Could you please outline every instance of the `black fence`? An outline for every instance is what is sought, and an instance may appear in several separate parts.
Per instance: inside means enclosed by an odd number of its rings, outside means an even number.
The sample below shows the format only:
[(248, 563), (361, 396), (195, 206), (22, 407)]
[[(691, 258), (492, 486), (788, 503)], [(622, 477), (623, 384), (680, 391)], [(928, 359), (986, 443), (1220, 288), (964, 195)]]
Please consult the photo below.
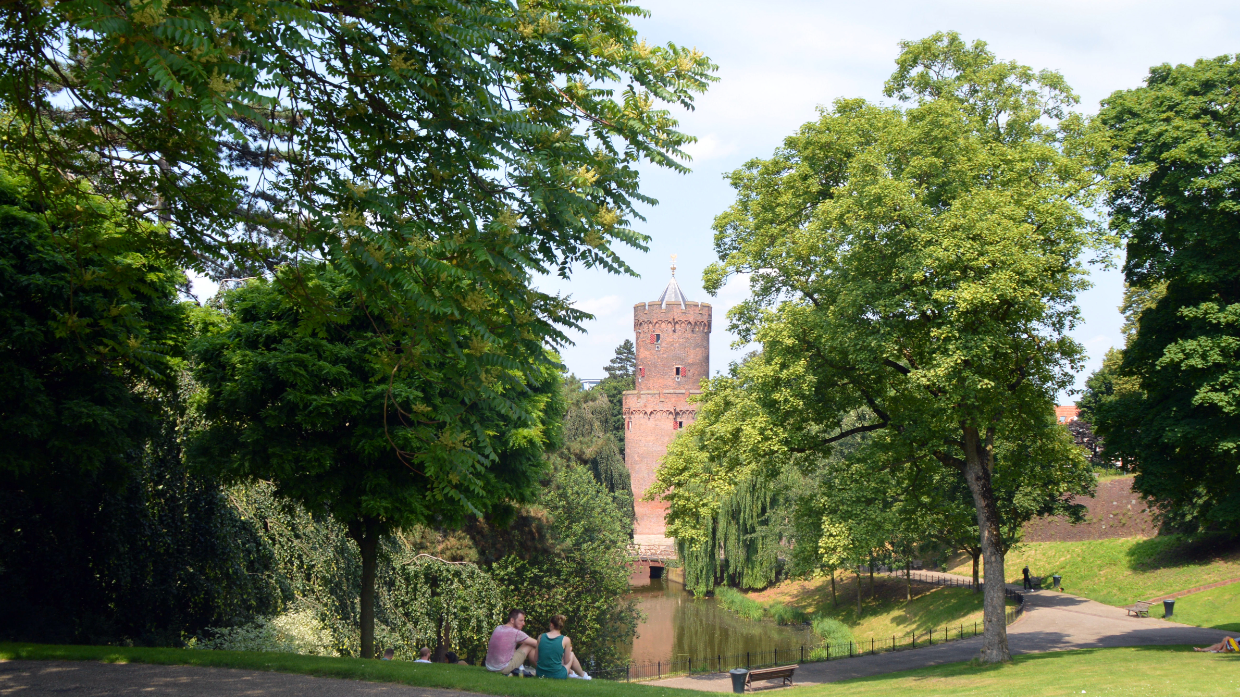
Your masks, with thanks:
[[(958, 623), (924, 632), (893, 636), (889, 639), (872, 639), (868, 642), (829, 643), (825, 642), (819, 645), (751, 652), (741, 654), (678, 658), (668, 661), (631, 663), (616, 669), (591, 671), (592, 676), (602, 679), (626, 681), (645, 680), (677, 675), (723, 672), (736, 668), (756, 669), (784, 665), (834, 660), (917, 648), (970, 638), (979, 635), (983, 630), (980, 622), (970, 624)], [(913, 571), (910, 577), (921, 583), (944, 586), (972, 587), (971, 578), (961, 582), (950, 576), (933, 576)], [(1019, 592), (1005, 587), (1005, 596), (1018, 602), (1006, 611), (1006, 623), (1011, 625), (1024, 611), (1024, 595)]]

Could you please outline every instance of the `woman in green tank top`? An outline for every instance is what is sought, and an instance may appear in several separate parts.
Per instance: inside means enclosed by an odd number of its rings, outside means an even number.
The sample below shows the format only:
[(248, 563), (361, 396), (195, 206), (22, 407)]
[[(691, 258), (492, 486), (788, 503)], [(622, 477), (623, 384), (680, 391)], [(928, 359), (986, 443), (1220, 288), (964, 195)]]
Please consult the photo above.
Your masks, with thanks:
[(537, 673), (539, 677), (546, 677), (554, 679), (567, 679), (570, 675), (570, 667), (573, 673), (572, 677), (590, 679), (582, 669), (580, 663), (573, 654), (571, 639), (561, 633), (566, 620), (565, 615), (555, 615), (550, 622), (550, 631), (539, 636), (538, 650)]

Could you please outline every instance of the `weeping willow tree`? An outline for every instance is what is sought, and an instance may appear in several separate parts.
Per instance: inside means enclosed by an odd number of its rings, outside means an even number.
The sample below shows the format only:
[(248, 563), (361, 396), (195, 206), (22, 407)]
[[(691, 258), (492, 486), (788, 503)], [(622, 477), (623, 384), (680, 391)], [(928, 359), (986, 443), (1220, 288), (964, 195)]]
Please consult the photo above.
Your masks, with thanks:
[(791, 551), (791, 511), (797, 488), (791, 475), (774, 481), (751, 477), (740, 482), (731, 493), (722, 498), (715, 514), (704, 521), (705, 540), (677, 539), (678, 554), (684, 565), (686, 587), (699, 596), (719, 585), (726, 585), (744, 589), (762, 588), (771, 585), (779, 575), (786, 557)]
[(633, 497), (630, 477), (615, 437), (607, 431), (611, 412), (611, 403), (606, 393), (599, 389), (583, 390), (580, 382), (575, 376), (567, 376), (563, 382), (564, 396), (567, 407), (563, 422), (563, 447), (554, 456), (568, 464), (582, 467), (590, 471), (596, 480), (614, 496), (616, 505), (631, 521), (634, 517)]
[(399, 626), (411, 645), (432, 647), (436, 663), (451, 648), (475, 661), (485, 655), (491, 631), (504, 621), (503, 593), (492, 577), (475, 564), (467, 562), (451, 562), (426, 554), (420, 554), (396, 564), (395, 582), (391, 592), (391, 605), (400, 621)]

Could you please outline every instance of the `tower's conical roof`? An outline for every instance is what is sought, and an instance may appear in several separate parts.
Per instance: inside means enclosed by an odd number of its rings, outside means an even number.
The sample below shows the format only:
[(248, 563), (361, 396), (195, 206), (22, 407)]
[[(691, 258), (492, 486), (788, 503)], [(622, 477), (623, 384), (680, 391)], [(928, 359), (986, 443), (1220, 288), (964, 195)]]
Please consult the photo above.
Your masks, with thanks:
[(677, 256), (674, 254), (670, 256), (672, 260), (671, 271), (671, 278), (663, 293), (658, 300), (662, 309), (666, 309), (667, 303), (679, 304), (681, 309), (685, 309), (686, 299), (675, 278), (676, 267), (675, 263)]
[(673, 275), (658, 301), (661, 305), (662, 309), (666, 309), (667, 303), (679, 304), (683, 310), (685, 308), (686, 298)]

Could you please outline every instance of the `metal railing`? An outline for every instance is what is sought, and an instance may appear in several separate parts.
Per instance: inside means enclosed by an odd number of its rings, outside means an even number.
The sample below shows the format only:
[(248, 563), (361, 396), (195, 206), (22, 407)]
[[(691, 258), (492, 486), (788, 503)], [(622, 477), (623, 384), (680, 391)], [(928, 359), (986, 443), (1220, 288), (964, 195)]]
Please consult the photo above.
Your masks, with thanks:
[[(723, 672), (736, 668), (754, 669), (801, 663), (819, 662), (912, 649), (971, 638), (982, 633), (981, 623), (973, 622), (971, 626), (961, 623), (936, 628), (926, 632), (911, 632), (905, 635), (894, 635), (889, 639), (871, 638), (870, 642), (824, 643), (819, 645), (749, 652), (727, 655), (675, 658), (669, 661), (651, 661), (631, 663), (618, 668), (591, 671), (592, 676), (602, 679), (628, 681), (656, 679), (677, 675)], [(1005, 597), (1018, 601), (1016, 605), (1008, 608), (1005, 613), (1006, 624), (1012, 624), (1024, 611), (1024, 594), (1005, 587)], [(959, 587), (972, 587), (971, 579), (965, 579), (969, 583), (960, 583), (950, 577), (925, 576), (917, 579), (919, 583)]]

